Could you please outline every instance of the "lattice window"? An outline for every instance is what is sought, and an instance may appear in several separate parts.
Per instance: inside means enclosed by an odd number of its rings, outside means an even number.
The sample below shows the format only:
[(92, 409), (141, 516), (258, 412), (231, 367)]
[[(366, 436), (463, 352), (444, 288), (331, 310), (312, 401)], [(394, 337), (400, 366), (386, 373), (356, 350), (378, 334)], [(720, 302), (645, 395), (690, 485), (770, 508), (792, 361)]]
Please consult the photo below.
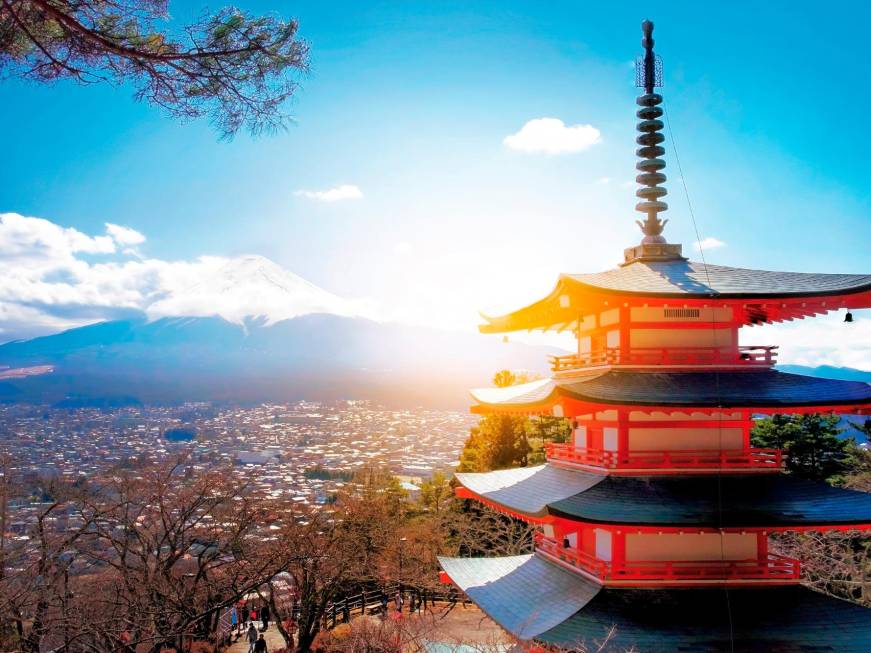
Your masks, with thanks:
[(700, 310), (697, 308), (664, 308), (664, 318), (698, 318), (700, 315)]

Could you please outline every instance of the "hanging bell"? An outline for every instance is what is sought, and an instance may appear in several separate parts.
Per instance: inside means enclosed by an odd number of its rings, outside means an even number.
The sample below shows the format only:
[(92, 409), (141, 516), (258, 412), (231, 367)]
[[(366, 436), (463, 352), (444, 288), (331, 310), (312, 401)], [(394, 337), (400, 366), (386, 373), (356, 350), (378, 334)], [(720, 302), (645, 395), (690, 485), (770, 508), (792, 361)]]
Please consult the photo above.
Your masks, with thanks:
[(845, 316), (844, 321), (846, 323), (851, 323), (854, 321), (852, 313), (848, 311)]

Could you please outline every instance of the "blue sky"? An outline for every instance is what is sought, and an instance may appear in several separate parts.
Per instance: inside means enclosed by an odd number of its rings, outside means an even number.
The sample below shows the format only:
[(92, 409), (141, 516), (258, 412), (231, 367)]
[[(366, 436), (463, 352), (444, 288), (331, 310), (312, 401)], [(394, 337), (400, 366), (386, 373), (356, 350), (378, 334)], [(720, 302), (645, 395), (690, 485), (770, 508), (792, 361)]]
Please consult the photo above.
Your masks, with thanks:
[[(312, 69), (290, 109), (296, 123), (279, 135), (222, 142), (204, 120), (181, 125), (149, 105), (132, 100), (132, 88), (64, 82), (45, 87), (5, 78), (0, 84), (0, 118), (5, 126), (0, 171), (0, 211), (40, 217), (95, 237), (107, 222), (130, 227), (146, 236), (135, 255), (168, 261), (257, 253), (338, 295), (369, 302), (384, 318), (471, 329), (479, 310), (503, 311), (536, 298), (551, 288), (557, 273), (591, 271), (612, 266), (639, 237), (634, 221), (634, 74), (630, 63), (640, 52), (640, 21), (647, 16), (656, 22), (657, 51), (664, 60), (666, 104), (701, 234), (726, 244), (707, 251), (708, 262), (772, 269), (867, 273), (871, 211), (865, 132), (870, 102), (866, 45), (871, 9), (862, 2), (600, 3), (602, 2), (263, 2), (238, 2), (245, 9), (296, 16), (312, 50)], [(531, 120), (547, 117), (598, 129), (601, 141), (575, 153), (551, 154), (516, 151), (503, 142)], [(693, 232), (669, 137), (666, 154), (671, 222), (665, 234), (692, 254)], [(323, 191), (343, 185), (356, 185), (363, 197), (325, 203), (299, 191)], [(198, 0), (169, 3), (179, 24), (203, 6)]]

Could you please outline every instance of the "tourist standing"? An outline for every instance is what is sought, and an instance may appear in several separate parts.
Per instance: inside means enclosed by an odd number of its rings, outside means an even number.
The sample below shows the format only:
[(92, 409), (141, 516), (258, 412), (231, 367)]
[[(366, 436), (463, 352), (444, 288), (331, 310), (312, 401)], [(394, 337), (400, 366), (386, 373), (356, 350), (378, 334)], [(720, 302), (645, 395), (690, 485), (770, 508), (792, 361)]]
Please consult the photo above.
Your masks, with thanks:
[(263, 634), (260, 634), (259, 639), (257, 639), (254, 648), (254, 653), (267, 653), (267, 645)]
[(248, 653), (254, 653), (255, 649), (256, 642), (258, 641), (258, 634), (256, 628), (252, 620), (249, 626), (247, 633), (247, 638), (249, 645)]
[(270, 610), (268, 604), (264, 603), (261, 608), (260, 613), (262, 625), (262, 630), (267, 630), (268, 628), (270, 616)]

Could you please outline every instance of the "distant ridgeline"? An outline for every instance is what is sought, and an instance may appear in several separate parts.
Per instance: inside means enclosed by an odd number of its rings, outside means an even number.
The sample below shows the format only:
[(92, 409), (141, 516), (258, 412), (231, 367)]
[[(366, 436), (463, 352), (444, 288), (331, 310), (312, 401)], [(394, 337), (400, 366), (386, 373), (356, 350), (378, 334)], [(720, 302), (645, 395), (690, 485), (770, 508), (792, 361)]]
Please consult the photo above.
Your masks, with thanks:
[(813, 367), (798, 365), (784, 364), (777, 366), (781, 371), (798, 374), (806, 374), (822, 378), (841, 380), (859, 381), (871, 383), (871, 371), (866, 371), (848, 367), (839, 367), (824, 365)]
[[(273, 323), (251, 320), (242, 325), (216, 317), (138, 319), (99, 323), (40, 338), (0, 344), (0, 366), (8, 375), (0, 380), (0, 401), (41, 403), (75, 407), (117, 407), (147, 403), (171, 404), (189, 401), (226, 402), (240, 404), (270, 401), (365, 399), (396, 406), (466, 407), (468, 386), (487, 384), (496, 371), (509, 367), (543, 375), (547, 370), (546, 354), (565, 353), (553, 348), (538, 347), (492, 338), (483, 342), (475, 335), (323, 314), (312, 314)], [(44, 365), (46, 373), (12, 376), (16, 370), (31, 370)]]

